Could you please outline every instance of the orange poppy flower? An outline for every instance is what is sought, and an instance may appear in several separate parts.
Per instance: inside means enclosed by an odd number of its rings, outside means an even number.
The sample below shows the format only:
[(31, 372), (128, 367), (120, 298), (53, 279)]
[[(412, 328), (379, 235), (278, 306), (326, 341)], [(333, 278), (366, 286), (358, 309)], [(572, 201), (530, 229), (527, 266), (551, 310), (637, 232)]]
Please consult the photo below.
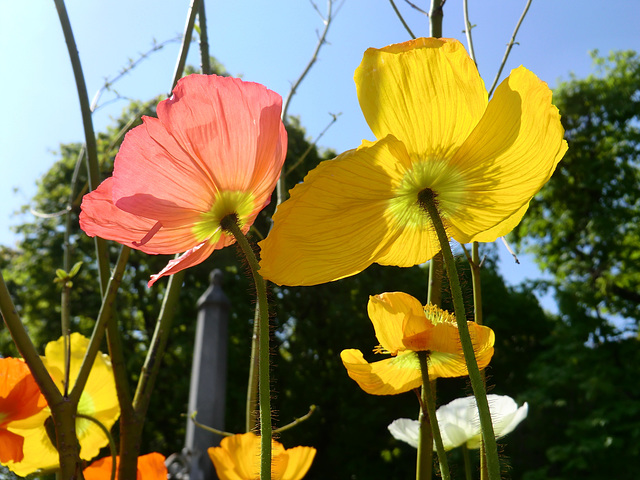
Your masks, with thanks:
[[(368, 305), (368, 312), (380, 344), (374, 351), (378, 353), (389, 353), (392, 357), (377, 362), (369, 363), (364, 359), (361, 350), (349, 349), (341, 351), (341, 358), (350, 376), (367, 394), (386, 395), (402, 393), (418, 387), (423, 383), (417, 351), (428, 351), (429, 378), (466, 376), (468, 374), (455, 317), (451, 314), (432, 305), (422, 306), (418, 300), (408, 294), (400, 292), (392, 292), (370, 297)], [(479, 368), (483, 368), (488, 365), (493, 354), (494, 334), (490, 328), (468, 321), (474, 351)]]
[(184, 253), (151, 278), (149, 286), (159, 278), (203, 262), (212, 252), (235, 242), (235, 237), (221, 230), (220, 221), (231, 214), (236, 216), (243, 232), (247, 232), (258, 214), (269, 202), (286, 155), (287, 135), (280, 117), (282, 98), (262, 85), (233, 78), (210, 75), (191, 75), (179, 81), (170, 98), (158, 103), (157, 118), (143, 117), (143, 123), (127, 134), (116, 157), (113, 175), (83, 199), (79, 225), (88, 235), (113, 240), (151, 254), (169, 254)]
[[(161, 453), (154, 452), (149, 454), (138, 457), (136, 480), (166, 480), (168, 476), (168, 471), (165, 465), (165, 458)], [(111, 478), (112, 462), (112, 457), (110, 456), (95, 461), (83, 470), (84, 480), (108, 480)], [(120, 457), (116, 457), (116, 469), (118, 466)]]
[[(219, 480), (255, 480), (260, 478), (260, 437), (250, 432), (243, 434), (239, 434), (223, 438), (219, 447), (212, 447), (207, 450), (215, 467)], [(272, 441), (272, 480), (301, 480), (309, 469), (316, 453), (316, 448), (300, 446), (289, 449), (285, 449), (282, 444), (276, 441)]]
[[(43, 410), (47, 404), (28, 367), (23, 360), (15, 358), (0, 358), (0, 463), (5, 463), (10, 461), (17, 462), (21, 461), (24, 457), (23, 451), (24, 437), (9, 430), (8, 427), (19, 424), (24, 426), (33, 420), (34, 416)], [(43, 422), (45, 417), (39, 417), (37, 422)]]

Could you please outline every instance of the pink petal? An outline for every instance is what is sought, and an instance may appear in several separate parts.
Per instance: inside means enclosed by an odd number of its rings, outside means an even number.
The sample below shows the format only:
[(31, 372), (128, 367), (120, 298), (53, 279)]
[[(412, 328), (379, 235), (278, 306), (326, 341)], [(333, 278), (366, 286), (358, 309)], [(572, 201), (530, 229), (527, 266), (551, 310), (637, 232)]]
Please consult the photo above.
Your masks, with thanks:
[(98, 188), (83, 198), (80, 216), (80, 227), (90, 236), (98, 236), (102, 238), (115, 241), (150, 254), (173, 254), (185, 251), (196, 245), (195, 241), (189, 230), (163, 227), (147, 242), (141, 245), (134, 245), (142, 240), (155, 225), (156, 221), (128, 213), (116, 207), (112, 201), (113, 176), (101, 183)]
[(152, 275), (148, 285), (150, 288), (160, 277), (171, 275), (185, 269), (199, 264), (206, 260), (216, 248), (221, 248), (214, 244), (206, 241), (188, 250), (179, 257), (170, 261), (165, 268), (158, 273), (159, 274)]

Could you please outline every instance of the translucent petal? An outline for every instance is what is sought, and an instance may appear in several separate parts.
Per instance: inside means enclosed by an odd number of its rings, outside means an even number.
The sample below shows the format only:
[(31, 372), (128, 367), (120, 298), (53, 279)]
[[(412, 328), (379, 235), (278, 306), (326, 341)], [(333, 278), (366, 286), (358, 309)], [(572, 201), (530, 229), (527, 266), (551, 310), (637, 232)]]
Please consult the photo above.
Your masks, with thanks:
[(279, 206), (273, 218), (274, 224), (269, 236), (259, 244), (261, 248), (261, 274), (267, 279), (281, 285), (313, 285), (335, 280), (358, 273), (376, 261), (377, 255), (387, 250), (390, 243), (396, 240), (394, 232), (389, 229), (388, 204), (393, 195), (393, 185), (401, 180), (408, 158), (403, 145), (391, 135), (373, 144), (364, 144), (357, 149), (346, 152), (333, 160), (323, 162), (308, 174), (303, 183), (296, 185), (291, 192), (291, 197)]
[(402, 393), (418, 387), (422, 384), (422, 379), (417, 355), (413, 352), (407, 352), (394, 357), (371, 363), (366, 362), (360, 350), (352, 349), (341, 351), (341, 359), (351, 378), (367, 393), (377, 395), (392, 395)]
[(402, 292), (388, 292), (382, 294), (370, 297), (368, 305), (368, 314), (374, 326), (377, 338), (384, 350), (393, 355), (397, 354), (399, 350), (405, 350), (406, 348), (403, 343), (403, 324), (407, 316), (421, 316), (424, 318), (423, 308), (419, 301), (410, 295)]
[(455, 215), (448, 217), (448, 223), (454, 238), (461, 243), (466, 243), (482, 232), (501, 224), (501, 228), (494, 229), (491, 241), (506, 234), (514, 223), (505, 220), (514, 215), (520, 214), (522, 209), (548, 180), (567, 149), (567, 145), (563, 138), (564, 133), (557, 108), (551, 104), (551, 92), (547, 85), (523, 67), (519, 67), (499, 86), (484, 115), (469, 137), (451, 159), (451, 166), (464, 173), (467, 194)]
[(487, 105), (487, 92), (475, 66), (462, 45), (457, 40), (449, 39), (421, 38), (379, 49), (368, 49), (355, 73), (355, 79), (360, 105), (368, 124), (377, 138), (392, 134), (403, 142), (411, 156), (417, 159), (431, 156), (448, 157), (461, 145), (480, 119)]

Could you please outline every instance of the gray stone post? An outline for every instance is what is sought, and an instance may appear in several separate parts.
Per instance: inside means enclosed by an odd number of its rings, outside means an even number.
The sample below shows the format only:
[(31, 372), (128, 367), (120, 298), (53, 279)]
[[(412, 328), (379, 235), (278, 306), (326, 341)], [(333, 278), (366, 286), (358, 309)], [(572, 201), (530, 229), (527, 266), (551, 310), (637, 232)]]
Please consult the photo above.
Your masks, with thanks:
[[(197, 302), (198, 310), (197, 327), (194, 345), (188, 412), (198, 411), (196, 419), (200, 423), (220, 430), (224, 430), (224, 422), (227, 370), (228, 322), (230, 301), (221, 289), (222, 271), (217, 269), (211, 272), (210, 277), (211, 284)], [(217, 478), (211, 461), (207, 452), (208, 448), (219, 444), (221, 437), (195, 426), (192, 420), (188, 418), (187, 423), (185, 449), (191, 454), (190, 467), (190, 480), (211, 480)]]

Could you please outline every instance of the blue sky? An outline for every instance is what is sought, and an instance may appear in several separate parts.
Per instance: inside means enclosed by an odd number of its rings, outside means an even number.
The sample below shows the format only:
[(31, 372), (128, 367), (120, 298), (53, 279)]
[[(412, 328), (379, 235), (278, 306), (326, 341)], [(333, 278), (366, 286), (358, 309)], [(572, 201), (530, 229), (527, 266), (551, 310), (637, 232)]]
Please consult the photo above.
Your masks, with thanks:
[[(8, 228), (21, 220), (12, 214), (35, 193), (35, 182), (50, 167), (59, 144), (82, 141), (83, 135), (76, 90), (62, 33), (52, 0), (4, 1), (0, 18), (0, 90), (3, 94), (0, 128), (2, 174), (0, 178), (0, 244), (11, 245), (16, 240)], [(289, 114), (298, 115), (311, 138), (317, 136), (330, 121), (330, 113), (342, 113), (338, 122), (325, 135), (319, 144), (341, 151), (358, 146), (362, 139), (373, 139), (358, 106), (352, 75), (366, 49), (404, 41), (409, 38), (387, 0), (345, 0), (334, 18), (320, 58), (292, 101)], [(318, 33), (325, 25), (307, 0), (241, 1), (226, 2), (206, 0), (211, 52), (231, 74), (262, 83), (286, 97), (292, 83), (299, 76), (315, 47)], [(534, 0), (502, 76), (522, 63), (553, 87), (559, 79), (567, 79), (571, 71), (581, 78), (593, 70), (588, 52), (597, 48), (602, 53), (622, 49), (640, 49), (637, 21), (640, 16), (640, 2), (633, 0)], [(183, 33), (189, 2), (185, 0), (68, 0), (66, 4), (78, 45), (90, 99), (103, 84), (105, 78), (113, 76), (132, 59), (151, 48), (154, 39), (160, 43)], [(469, 12), (479, 70), (488, 86), (493, 80), (515, 25), (526, 2), (522, 0), (469, 0)], [(153, 55), (115, 86), (122, 96), (145, 100), (168, 91), (180, 44), (172, 43)], [(442, 35), (460, 39), (466, 46), (461, 0), (447, 0)], [(428, 36), (428, 19), (401, 0), (395, 0), (416, 35)], [(95, 130), (101, 130), (124, 109), (125, 101), (109, 104), (94, 114)], [(504, 271), (512, 281), (539, 274), (525, 256), (522, 267), (504, 262)], [(188, 62), (198, 66), (197, 48), (194, 44)], [(326, 12), (326, 2), (318, 0), (319, 11)], [(412, 0), (427, 10), (429, 1)], [(114, 97), (105, 93), (104, 101)]]

